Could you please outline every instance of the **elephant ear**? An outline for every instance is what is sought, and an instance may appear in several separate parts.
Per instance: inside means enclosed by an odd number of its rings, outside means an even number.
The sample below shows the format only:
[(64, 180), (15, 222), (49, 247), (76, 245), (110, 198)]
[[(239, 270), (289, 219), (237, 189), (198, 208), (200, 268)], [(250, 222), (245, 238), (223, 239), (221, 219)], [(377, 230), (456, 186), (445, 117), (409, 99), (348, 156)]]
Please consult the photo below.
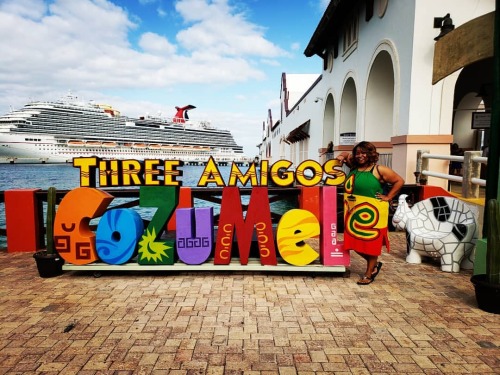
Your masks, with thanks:
[(444, 197), (431, 197), (430, 200), (433, 207), (433, 212), (436, 219), (440, 222), (446, 222), (449, 220), (451, 213), (451, 209), (448, 203)]

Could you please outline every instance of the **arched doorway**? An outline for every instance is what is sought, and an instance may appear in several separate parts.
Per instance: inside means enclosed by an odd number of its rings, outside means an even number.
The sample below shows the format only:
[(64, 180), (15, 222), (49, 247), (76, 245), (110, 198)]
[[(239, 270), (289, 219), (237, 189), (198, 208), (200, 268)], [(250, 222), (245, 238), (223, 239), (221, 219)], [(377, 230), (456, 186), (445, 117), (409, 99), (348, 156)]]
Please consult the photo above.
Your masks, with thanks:
[(454, 142), (464, 149), (479, 150), (488, 145), (489, 139), (489, 128), (482, 129), (477, 127), (473, 128), (472, 117), (474, 112), (487, 112), (491, 110), (492, 90), (493, 86), (492, 83), (493, 61), (492, 57), (471, 64), (464, 68), (460, 73), (455, 86), (454, 101), (454, 114), (452, 131)]
[(371, 67), (367, 83), (366, 98), (364, 139), (372, 141), (390, 141), (393, 132), (394, 110), (394, 69), (392, 59), (388, 51), (382, 50), (376, 57)]
[(485, 130), (481, 129), (472, 129), (472, 117), (474, 112), (484, 111), (484, 103), (481, 97), (478, 97), (476, 93), (472, 92), (465, 95), (460, 102), (455, 110), (453, 122), (453, 141), (458, 144), (460, 148), (471, 150), (480, 150), (485, 140)]
[(338, 144), (338, 140), (335, 137), (335, 109), (333, 95), (329, 94), (327, 97), (324, 111), (323, 124), (323, 145), (327, 145), (332, 140), (334, 144)]
[(345, 83), (341, 98), (340, 115), (340, 122), (339, 129), (340, 137), (339, 144), (353, 144), (355, 143), (357, 116), (357, 92), (355, 83), (353, 78), (349, 77)]

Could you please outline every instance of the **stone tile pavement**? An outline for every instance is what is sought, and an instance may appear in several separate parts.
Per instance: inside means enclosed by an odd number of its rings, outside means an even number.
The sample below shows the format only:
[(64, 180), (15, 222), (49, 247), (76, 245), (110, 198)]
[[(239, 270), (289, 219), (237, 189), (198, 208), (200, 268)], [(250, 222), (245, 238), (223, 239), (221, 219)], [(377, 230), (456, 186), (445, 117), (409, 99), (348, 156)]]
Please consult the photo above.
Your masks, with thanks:
[(405, 263), (405, 241), (402, 233), (391, 233), (392, 251), (382, 255), (383, 267), (376, 281), (369, 286), (357, 286), (356, 282), (365, 265), (353, 253), (350, 277), (331, 275), (228, 272), (176, 273), (159, 272), (107, 273), (97, 279), (89, 272), (68, 272), (57, 278), (39, 279), (31, 254), (11, 254), (0, 251), (0, 374), (325, 374), (500, 374), (500, 316), (483, 312), (477, 308), (469, 270), (454, 274), (442, 273), (435, 261), (413, 266)]

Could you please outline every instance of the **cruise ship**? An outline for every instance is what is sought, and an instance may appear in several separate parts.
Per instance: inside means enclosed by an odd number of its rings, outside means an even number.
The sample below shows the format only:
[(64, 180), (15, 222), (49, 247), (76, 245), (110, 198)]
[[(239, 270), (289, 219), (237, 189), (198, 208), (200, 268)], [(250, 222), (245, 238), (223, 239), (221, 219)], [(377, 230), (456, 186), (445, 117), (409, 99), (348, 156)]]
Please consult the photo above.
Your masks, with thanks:
[(0, 117), (0, 163), (69, 163), (75, 157), (95, 156), (105, 159), (130, 159), (141, 160), (148, 159), (181, 160), (187, 164), (204, 164), (211, 156), (220, 166), (234, 162), (242, 166), (251, 161), (243, 152), (243, 148), (236, 143), (230, 131), (212, 127), (209, 121), (193, 122), (189, 120), (188, 111), (197, 107), (190, 105), (183, 107), (176, 107), (176, 116), (169, 118), (147, 116), (136, 118), (130, 118), (122, 115), (111, 106), (80, 100), (71, 94), (57, 101), (32, 101), (19, 110), (14, 110)]

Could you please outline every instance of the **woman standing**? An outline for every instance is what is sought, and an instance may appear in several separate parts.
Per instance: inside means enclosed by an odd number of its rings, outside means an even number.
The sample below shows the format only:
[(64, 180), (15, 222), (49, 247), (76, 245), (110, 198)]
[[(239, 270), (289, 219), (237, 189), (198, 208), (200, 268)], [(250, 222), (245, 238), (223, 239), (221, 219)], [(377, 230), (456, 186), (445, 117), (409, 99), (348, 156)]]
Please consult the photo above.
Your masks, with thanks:
[[(383, 211), (385, 215), (377, 221), (383, 225), (367, 229), (361, 226), (356, 227), (352, 215), (345, 215), (344, 246), (348, 249), (352, 249), (366, 260), (367, 264), (366, 270), (363, 276), (357, 283), (361, 285), (367, 285), (374, 281), (382, 266), (382, 262), (378, 262), (378, 258), (381, 254), (382, 246), (386, 245), (389, 250), (389, 245), (387, 233), (388, 211), (389, 202), (393, 200), (404, 184), (404, 179), (390, 168), (377, 164), (380, 155), (372, 143), (363, 141), (357, 144), (353, 149), (352, 154), (346, 152), (339, 155), (337, 159), (351, 168), (345, 183), (346, 199), (352, 202), (356, 200), (356, 196), (360, 196), (375, 199), (379, 202), (386, 202), (383, 206), (384, 210), (377, 212), (372, 205), (364, 203), (358, 206), (353, 206), (358, 208), (361, 220), (370, 216), (367, 212), (371, 209), (376, 217)], [(383, 188), (386, 183), (390, 186), (389, 192), (384, 192)], [(360, 228), (358, 232), (346, 228)], [(347, 222), (348, 217), (351, 222)], [(368, 234), (363, 237), (363, 233)]]

